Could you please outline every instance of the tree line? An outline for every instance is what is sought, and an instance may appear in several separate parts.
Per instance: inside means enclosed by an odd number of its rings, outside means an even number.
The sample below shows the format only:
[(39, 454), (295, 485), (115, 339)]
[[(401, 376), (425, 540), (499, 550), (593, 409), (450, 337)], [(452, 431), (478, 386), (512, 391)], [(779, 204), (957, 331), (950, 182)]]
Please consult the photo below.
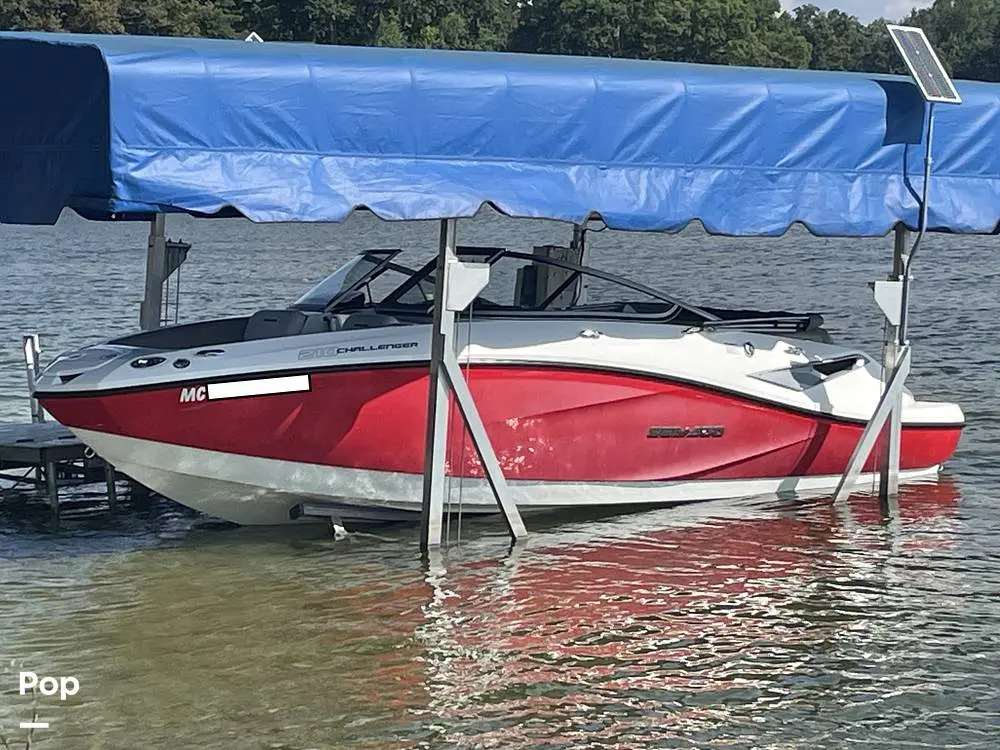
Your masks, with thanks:
[[(790, 12), (781, 11), (779, 0), (0, 0), (0, 29), (230, 38), (243, 38), (252, 30), (266, 40), (343, 44), (572, 54), (707, 63), (875, 72), (904, 72), (885, 30), (885, 19), (862, 25), (853, 15), (805, 4)], [(923, 27), (954, 77), (1000, 81), (1000, 0), (937, 0), (930, 8), (914, 11), (901, 22)]]

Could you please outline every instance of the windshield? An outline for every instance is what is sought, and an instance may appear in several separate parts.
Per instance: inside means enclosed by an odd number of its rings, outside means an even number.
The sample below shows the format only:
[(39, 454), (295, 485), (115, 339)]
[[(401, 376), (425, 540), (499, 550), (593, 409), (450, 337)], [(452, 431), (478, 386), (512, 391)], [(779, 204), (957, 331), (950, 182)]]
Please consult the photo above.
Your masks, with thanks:
[(302, 311), (321, 312), (346, 301), (351, 295), (358, 294), (364, 299), (363, 293), (359, 290), (373, 277), (384, 269), (401, 250), (370, 250), (350, 260), (316, 285), (294, 303), (291, 307)]
[[(670, 320), (683, 313), (696, 322), (716, 320), (717, 316), (700, 308), (680, 302), (660, 291), (591, 267), (585, 267), (554, 258), (507, 250), (503, 248), (458, 246), (457, 253), (460, 258), (489, 264), (491, 268), (489, 284), (475, 299), (474, 309), (481, 313), (510, 314), (555, 313), (581, 316), (603, 314)], [(429, 312), (431, 299), (427, 294), (416, 295), (417, 287), (432, 287), (437, 264), (435, 259), (426, 264), (381, 301), (380, 306), (387, 309), (414, 305)], [(588, 302), (581, 304), (581, 290), (587, 289)]]
[[(804, 331), (813, 328), (817, 316), (783, 312), (740, 311), (701, 307), (682, 302), (659, 290), (603, 271), (543, 254), (511, 251), (504, 248), (459, 246), (455, 250), (461, 260), (488, 264), (491, 272), (489, 282), (469, 308), (470, 315), (524, 318), (541, 315), (563, 318), (594, 318), (662, 322), (701, 327)], [(371, 309), (398, 322), (422, 322), (433, 313), (437, 258), (433, 258), (416, 270), (393, 261), (402, 250), (369, 250), (353, 258), (298, 299), (290, 308), (305, 311), (349, 316), (363, 309)]]

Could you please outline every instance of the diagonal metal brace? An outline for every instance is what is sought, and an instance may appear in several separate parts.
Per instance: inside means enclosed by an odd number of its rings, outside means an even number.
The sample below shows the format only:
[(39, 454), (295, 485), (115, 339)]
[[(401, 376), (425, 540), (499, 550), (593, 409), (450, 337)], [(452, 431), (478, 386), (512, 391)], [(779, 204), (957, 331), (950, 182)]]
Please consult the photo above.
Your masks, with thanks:
[(911, 357), (911, 347), (907, 343), (899, 352), (896, 366), (871, 419), (866, 426), (848, 464), (848, 468), (843, 475), (834, 493), (834, 502), (843, 502), (849, 497), (863, 469), (864, 465), (887, 421), (895, 408), (899, 408), (906, 379), (910, 371)]
[(510, 534), (516, 540), (526, 538), (527, 532), (516, 505), (509, 495), (509, 489), (470, 391), (454, 352), (449, 349), (444, 352), (442, 362), (444, 373), (468, 428), (488, 481), (501, 511)]

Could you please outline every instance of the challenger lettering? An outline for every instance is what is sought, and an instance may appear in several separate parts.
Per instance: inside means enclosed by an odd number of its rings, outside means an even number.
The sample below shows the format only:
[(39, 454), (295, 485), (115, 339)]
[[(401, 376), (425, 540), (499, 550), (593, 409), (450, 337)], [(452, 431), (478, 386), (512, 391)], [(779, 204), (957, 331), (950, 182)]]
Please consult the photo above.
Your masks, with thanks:
[(298, 357), (299, 361), (306, 360), (322, 359), (346, 354), (395, 350), (403, 350), (418, 347), (418, 342), (412, 341), (410, 342), (394, 342), (371, 345), (362, 344), (350, 346), (331, 346), (315, 347), (299, 350)]

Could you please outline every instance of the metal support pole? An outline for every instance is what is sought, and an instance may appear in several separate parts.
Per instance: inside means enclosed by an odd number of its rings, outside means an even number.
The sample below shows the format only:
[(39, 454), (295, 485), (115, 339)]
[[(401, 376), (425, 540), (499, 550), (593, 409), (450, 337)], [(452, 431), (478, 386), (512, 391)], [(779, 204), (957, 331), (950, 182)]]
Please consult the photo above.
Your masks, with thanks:
[[(573, 237), (571, 247), (578, 255), (572, 260), (583, 267), (589, 265), (589, 250), (586, 244), (586, 225), (574, 224)], [(587, 303), (589, 288), (589, 276), (585, 275), (577, 281), (579, 287), (576, 302), (577, 305), (583, 305)]]
[(57, 473), (56, 462), (47, 460), (44, 465), (45, 467), (45, 477), (48, 497), (55, 524), (58, 526), (60, 519), (60, 509), (58, 492)]
[(163, 301), (163, 283), (165, 274), (166, 258), (165, 215), (158, 212), (151, 221), (147, 249), (147, 256), (145, 276), (145, 295), (140, 307), (140, 326), (142, 330), (151, 330), (160, 327)]
[(421, 551), (441, 545), (445, 492), (445, 466), (448, 426), (449, 404), (447, 385), (441, 371), (445, 351), (454, 326), (454, 313), (446, 306), (447, 276), (451, 259), (455, 257), (457, 221), (453, 220), (442, 220), (435, 283), (433, 320), (431, 335), (431, 353), (421, 521)]
[(109, 463), (105, 462), (105, 470), (106, 488), (109, 504), (109, 509), (112, 514), (116, 513), (118, 501), (116, 483), (116, 472), (114, 467)]
[(900, 351), (898, 361), (872, 417), (865, 428), (849, 462), (848, 467), (841, 479), (834, 493), (834, 502), (846, 501), (855, 485), (872, 450), (890, 415), (891, 410), (902, 392), (910, 369), (910, 345), (904, 345)]
[[(880, 456), (880, 475), (879, 490), (880, 498), (885, 500), (898, 494), (899, 484), (900, 449), (902, 425), (902, 391), (892, 406), (887, 434), (886, 448)], [(897, 365), (898, 354), (901, 348), (899, 337), (899, 326), (886, 319), (883, 355), (884, 386), (887, 386)], [(893, 269), (889, 281), (900, 282), (904, 273), (907, 244), (907, 229), (902, 226), (897, 226), (894, 235)]]
[(460, 263), (456, 254), (456, 219), (442, 220), (436, 276), (431, 347), (431, 353), (421, 521), (421, 549), (425, 552), (441, 545), (445, 494), (446, 449), (448, 443), (449, 391), (454, 393), (487, 478), (512, 537), (517, 540), (526, 536), (526, 531), (515, 503), (508, 496), (508, 487), (469, 389), (457, 361), (453, 343), (455, 312), (464, 309), (488, 280), (488, 267)]
[[(887, 319), (883, 364), (884, 376), (886, 383), (881, 406), (890, 390), (890, 384), (897, 383), (898, 389), (890, 403), (886, 402), (888, 421), (886, 448), (879, 461), (879, 496), (883, 501), (898, 493), (902, 427), (902, 398), (904, 377), (899, 380), (903, 352), (909, 357), (908, 327), (910, 294), (912, 281), (911, 266), (928, 228), (929, 218), (929, 194), (933, 160), (934, 105), (932, 101), (928, 108), (925, 148), (924, 171), (917, 236), (911, 249), (906, 252), (906, 229), (897, 226), (894, 239), (893, 275), (888, 282), (874, 282), (876, 299)], [(846, 497), (845, 485), (854, 483), (847, 480), (854, 467), (854, 459), (842, 479), (835, 498)], [(866, 428), (865, 436), (876, 421), (874, 417)], [(862, 465), (868, 456), (866, 451), (860, 458)], [(883, 424), (879, 423), (877, 427), (881, 431)]]
[(32, 423), (44, 422), (44, 411), (34, 396), (37, 379), (40, 373), (40, 347), (38, 334), (24, 334), (22, 338), (22, 343), (30, 401), (29, 405)]
[(910, 271), (911, 265), (925, 235), (929, 219), (929, 192), (933, 160), (932, 153), (935, 111), (933, 102), (930, 102), (928, 112), (928, 120), (925, 150), (924, 171), (919, 221), (918, 234), (913, 246), (908, 254), (904, 259), (902, 278), (902, 295), (900, 311), (900, 319), (898, 340), (901, 345), (906, 343), (908, 339), (909, 297), (912, 277)]

